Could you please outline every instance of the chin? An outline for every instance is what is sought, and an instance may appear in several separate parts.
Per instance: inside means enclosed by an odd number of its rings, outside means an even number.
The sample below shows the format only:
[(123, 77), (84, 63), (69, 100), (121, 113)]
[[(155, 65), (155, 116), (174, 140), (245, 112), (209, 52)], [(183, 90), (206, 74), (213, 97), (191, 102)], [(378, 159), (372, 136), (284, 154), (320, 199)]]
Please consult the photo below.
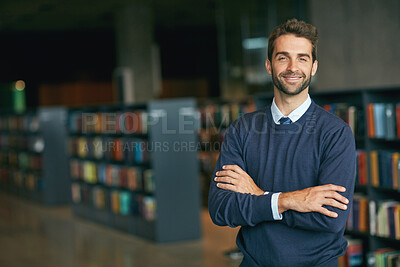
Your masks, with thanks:
[(282, 89), (284, 88), (278, 88), (279, 91), (287, 95), (289, 95), (293, 96), (301, 94), (302, 92), (306, 90), (306, 88), (300, 89), (296, 88), (298, 89), (289, 90), (291, 89), (288, 90), (287, 88)]

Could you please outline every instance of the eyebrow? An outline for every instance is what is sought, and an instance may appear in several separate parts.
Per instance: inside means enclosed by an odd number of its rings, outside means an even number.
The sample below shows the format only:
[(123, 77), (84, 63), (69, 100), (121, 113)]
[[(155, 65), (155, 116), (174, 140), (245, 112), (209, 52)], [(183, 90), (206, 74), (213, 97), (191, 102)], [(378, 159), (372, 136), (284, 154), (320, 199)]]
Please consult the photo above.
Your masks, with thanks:
[[(278, 55), (282, 55), (289, 56), (289, 53), (285, 51), (280, 51), (282, 52), (277, 52), (275, 56), (276, 58)], [(309, 54), (305, 53), (300, 53), (296, 55), (299, 57), (306, 57), (311, 58)]]

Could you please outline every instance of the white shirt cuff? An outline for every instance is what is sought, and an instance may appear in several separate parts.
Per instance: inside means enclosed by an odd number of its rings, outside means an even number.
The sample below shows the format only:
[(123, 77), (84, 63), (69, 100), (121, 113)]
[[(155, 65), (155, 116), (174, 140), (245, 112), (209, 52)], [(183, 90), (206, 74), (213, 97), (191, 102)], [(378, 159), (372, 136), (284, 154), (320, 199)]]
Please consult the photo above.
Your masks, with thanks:
[(283, 219), (282, 214), (279, 213), (278, 206), (278, 198), (281, 193), (273, 193), (271, 199), (271, 207), (274, 220), (281, 220)]

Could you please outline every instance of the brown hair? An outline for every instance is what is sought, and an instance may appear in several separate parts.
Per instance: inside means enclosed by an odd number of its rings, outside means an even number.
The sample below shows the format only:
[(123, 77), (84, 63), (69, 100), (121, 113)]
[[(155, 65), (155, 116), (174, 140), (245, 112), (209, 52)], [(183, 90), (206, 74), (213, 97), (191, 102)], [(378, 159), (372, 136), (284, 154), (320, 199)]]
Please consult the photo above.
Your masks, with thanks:
[(283, 35), (288, 34), (292, 34), (298, 37), (303, 37), (311, 41), (312, 47), (312, 57), (314, 62), (317, 58), (317, 53), (318, 33), (316, 27), (303, 21), (299, 21), (294, 18), (289, 20), (285, 23), (281, 25), (276, 27), (271, 34), (268, 41), (268, 58), (271, 62), (272, 58), (272, 54), (275, 47), (275, 42), (277, 38)]

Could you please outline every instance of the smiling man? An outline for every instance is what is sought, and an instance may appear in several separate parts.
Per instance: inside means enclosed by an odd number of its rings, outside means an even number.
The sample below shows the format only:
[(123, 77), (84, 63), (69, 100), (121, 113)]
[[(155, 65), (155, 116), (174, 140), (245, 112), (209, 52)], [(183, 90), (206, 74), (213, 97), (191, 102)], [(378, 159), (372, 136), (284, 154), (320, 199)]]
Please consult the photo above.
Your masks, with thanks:
[(311, 79), (318, 69), (317, 52), (318, 37), (316, 28), (310, 24), (292, 19), (274, 29), (269, 39), (268, 54), (266, 65), (267, 72), (272, 75), (274, 87), (274, 98), (271, 105), (262, 110), (242, 116), (231, 125), (227, 132), (216, 167), (216, 172), (210, 185), (209, 204), (210, 215), (215, 224), (222, 226), (241, 227), (237, 239), (237, 244), (244, 256), (241, 266), (337, 266), (337, 258), (345, 253), (347, 243), (343, 236), (354, 189), (356, 157), (354, 139), (349, 126), (342, 120), (327, 112), (312, 101), (308, 93)]

